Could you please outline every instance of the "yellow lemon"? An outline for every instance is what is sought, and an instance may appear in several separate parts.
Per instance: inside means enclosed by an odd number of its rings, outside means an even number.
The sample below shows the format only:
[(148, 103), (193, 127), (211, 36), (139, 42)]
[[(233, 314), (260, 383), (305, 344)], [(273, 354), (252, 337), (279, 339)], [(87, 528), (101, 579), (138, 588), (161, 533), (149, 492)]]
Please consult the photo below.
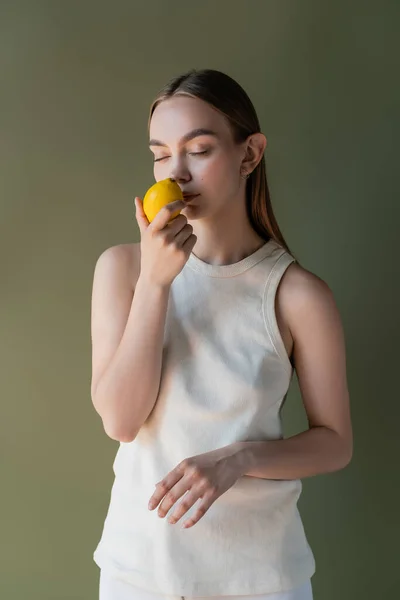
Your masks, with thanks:
[[(161, 208), (170, 203), (177, 200), (183, 200), (183, 195), (181, 190), (177, 183), (171, 179), (167, 178), (156, 183), (148, 189), (143, 200), (143, 209), (149, 222), (153, 220)], [(178, 216), (182, 209), (177, 209), (171, 216), (170, 221)]]

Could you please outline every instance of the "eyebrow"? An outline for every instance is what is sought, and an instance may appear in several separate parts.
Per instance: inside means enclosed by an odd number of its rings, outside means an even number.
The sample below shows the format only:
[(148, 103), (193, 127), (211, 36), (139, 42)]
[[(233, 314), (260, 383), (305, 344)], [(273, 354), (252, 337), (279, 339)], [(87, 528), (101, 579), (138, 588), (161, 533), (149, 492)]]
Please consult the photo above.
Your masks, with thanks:
[[(210, 135), (219, 138), (218, 134), (214, 131), (209, 129), (203, 128), (198, 128), (191, 131), (184, 135), (180, 140), (180, 144), (186, 143), (197, 137), (206, 135)], [(162, 146), (164, 147), (168, 145), (163, 142), (152, 138), (149, 142), (149, 146)]]

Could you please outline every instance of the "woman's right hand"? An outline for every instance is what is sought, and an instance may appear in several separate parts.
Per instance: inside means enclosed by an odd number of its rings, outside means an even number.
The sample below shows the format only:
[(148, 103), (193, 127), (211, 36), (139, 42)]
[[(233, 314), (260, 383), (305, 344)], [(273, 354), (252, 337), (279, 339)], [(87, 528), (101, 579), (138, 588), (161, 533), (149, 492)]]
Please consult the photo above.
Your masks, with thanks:
[(142, 199), (135, 197), (136, 215), (141, 237), (141, 269), (140, 274), (153, 284), (163, 287), (170, 286), (175, 278), (182, 270), (188, 259), (197, 240), (197, 236), (193, 234), (193, 228), (188, 222), (186, 217), (180, 214), (169, 223), (171, 216), (176, 210), (184, 207), (185, 203), (179, 200), (170, 203), (161, 209), (150, 224), (143, 210)]

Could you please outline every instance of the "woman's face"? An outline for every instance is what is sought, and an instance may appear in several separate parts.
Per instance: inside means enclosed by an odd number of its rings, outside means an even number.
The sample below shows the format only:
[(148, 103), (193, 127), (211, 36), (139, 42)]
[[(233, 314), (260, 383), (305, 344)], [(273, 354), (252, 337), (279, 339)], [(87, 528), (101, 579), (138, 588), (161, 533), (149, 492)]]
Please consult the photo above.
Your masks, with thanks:
[(176, 96), (160, 103), (154, 111), (150, 125), (150, 148), (154, 155), (154, 175), (156, 182), (171, 177), (177, 182), (184, 194), (192, 194), (198, 197), (186, 199), (187, 205), (182, 212), (190, 219), (219, 214), (232, 207), (232, 203), (244, 200), (245, 182), (240, 176), (240, 167), (245, 154), (245, 145), (235, 144), (229, 124), (221, 114), (205, 102), (199, 99), (186, 96)]

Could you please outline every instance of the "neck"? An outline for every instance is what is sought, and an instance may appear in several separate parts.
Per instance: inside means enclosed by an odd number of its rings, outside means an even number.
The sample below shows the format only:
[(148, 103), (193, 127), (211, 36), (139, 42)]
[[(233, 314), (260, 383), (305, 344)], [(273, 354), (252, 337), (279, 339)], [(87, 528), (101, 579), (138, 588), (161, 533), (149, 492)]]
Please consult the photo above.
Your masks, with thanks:
[(195, 235), (198, 237), (193, 253), (198, 258), (204, 262), (213, 265), (224, 265), (236, 263), (252, 254), (267, 242), (257, 234), (252, 227), (249, 221), (246, 210), (245, 203), (237, 203), (236, 208), (229, 210), (229, 214), (214, 215), (209, 219), (203, 219), (191, 222)]

